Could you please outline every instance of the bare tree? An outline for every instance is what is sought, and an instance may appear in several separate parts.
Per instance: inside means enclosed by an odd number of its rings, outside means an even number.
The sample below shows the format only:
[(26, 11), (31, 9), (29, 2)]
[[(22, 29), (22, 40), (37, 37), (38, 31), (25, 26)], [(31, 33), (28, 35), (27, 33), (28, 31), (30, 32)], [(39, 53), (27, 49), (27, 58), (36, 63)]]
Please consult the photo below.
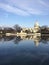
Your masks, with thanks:
[(13, 26), (15, 27), (14, 28), (16, 32), (21, 32), (22, 28), (17, 24)]

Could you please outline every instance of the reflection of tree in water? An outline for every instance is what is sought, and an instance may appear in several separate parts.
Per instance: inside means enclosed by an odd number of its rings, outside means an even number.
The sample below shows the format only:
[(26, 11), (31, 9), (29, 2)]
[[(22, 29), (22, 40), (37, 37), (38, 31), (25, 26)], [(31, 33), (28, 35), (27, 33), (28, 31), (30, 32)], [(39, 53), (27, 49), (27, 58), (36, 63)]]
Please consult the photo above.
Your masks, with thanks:
[(14, 40), (14, 43), (17, 44), (22, 40), (20, 36), (16, 36)]
[(4, 36), (0, 36), (0, 41), (4, 40), (5, 41), (10, 41), (14, 39), (16, 37), (12, 36), (6, 36), (2, 35)]
[(14, 37), (12, 36), (5, 36), (3, 37), (4, 41), (10, 41), (14, 39)]
[(45, 44), (47, 44), (49, 40), (49, 36), (41, 36), (41, 42)]
[(0, 40), (1, 42), (3, 38), (3, 37), (1, 35)]
[(48, 42), (49, 41), (45, 40), (40, 41), (45, 44), (48, 44)]

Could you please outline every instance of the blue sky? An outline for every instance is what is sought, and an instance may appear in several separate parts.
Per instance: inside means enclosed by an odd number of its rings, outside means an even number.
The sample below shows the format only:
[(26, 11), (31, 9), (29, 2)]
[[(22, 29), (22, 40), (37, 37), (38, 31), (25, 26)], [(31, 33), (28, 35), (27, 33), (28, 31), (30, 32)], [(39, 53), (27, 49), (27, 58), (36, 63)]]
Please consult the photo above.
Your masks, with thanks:
[(17, 24), (23, 27), (25, 26), (26, 27), (33, 27), (34, 24), (37, 19), (40, 25), (48, 25), (49, 27), (49, 0), (0, 0), (0, 26), (12, 26), (16, 24)]

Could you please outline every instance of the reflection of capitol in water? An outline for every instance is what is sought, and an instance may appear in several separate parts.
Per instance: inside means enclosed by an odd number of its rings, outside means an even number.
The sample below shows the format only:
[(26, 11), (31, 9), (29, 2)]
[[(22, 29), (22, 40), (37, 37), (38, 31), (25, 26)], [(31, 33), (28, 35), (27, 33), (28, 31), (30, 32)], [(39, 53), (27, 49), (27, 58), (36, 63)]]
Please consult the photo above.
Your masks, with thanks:
[(18, 44), (20, 41), (25, 40), (33, 40), (36, 47), (37, 46), (41, 43), (39, 42), (41, 42), (45, 44), (49, 41), (49, 37), (48, 36), (44, 37), (46, 36), (37, 36), (33, 35), (35, 36), (0, 36), (0, 42), (4, 41), (4, 42), (8, 41), (6, 42), (11, 41), (13, 40), (15, 44)]
[(40, 36), (34, 36), (36, 35), (32, 36), (21, 36), (21, 39), (24, 40), (33, 40), (36, 46), (38, 46), (39, 42), (40, 42), (41, 38)]

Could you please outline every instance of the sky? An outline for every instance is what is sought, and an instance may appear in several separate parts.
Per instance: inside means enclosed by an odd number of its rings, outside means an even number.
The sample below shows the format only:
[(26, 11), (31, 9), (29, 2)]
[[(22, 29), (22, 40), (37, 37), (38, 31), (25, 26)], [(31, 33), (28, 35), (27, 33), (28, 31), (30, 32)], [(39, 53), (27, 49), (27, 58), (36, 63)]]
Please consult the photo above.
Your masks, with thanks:
[(40, 26), (45, 25), (49, 26), (49, 0), (0, 0), (0, 26), (15, 26), (13, 25), (17, 24), (23, 27), (33, 27), (35, 22), (38, 21), (40, 25)]

